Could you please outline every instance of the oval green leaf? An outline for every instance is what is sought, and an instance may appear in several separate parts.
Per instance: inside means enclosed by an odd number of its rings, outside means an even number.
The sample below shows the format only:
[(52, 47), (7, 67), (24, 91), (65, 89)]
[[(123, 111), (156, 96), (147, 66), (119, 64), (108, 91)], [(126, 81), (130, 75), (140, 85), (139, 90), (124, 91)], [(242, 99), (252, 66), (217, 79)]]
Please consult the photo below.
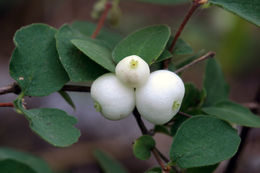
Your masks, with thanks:
[(174, 36), (170, 36), (169, 40), (168, 41), (167, 45), (165, 49), (158, 59), (157, 58), (156, 63), (170, 58), (174, 56), (172, 55), (184, 55), (193, 53), (193, 50), (186, 42), (179, 38), (177, 41), (173, 51), (173, 53), (172, 53), (168, 51), (170, 49), (172, 42), (174, 38)]
[(235, 123), (239, 125), (244, 126), (260, 128), (260, 119), (259, 115), (257, 115), (253, 114), (250, 110), (240, 105), (227, 100), (226, 100), (218, 102), (215, 106), (207, 107), (203, 108), (203, 111), (207, 113), (208, 114), (213, 115), (220, 119), (222, 119), (231, 123)]
[(149, 159), (151, 155), (151, 151), (155, 146), (155, 142), (153, 138), (151, 136), (147, 135), (144, 135), (140, 137), (134, 142), (133, 149), (134, 154), (138, 159), (142, 160), (146, 160)]
[(71, 41), (73, 39), (85, 39), (87, 40), (92, 39), (83, 35), (78, 31), (74, 29), (73, 29), (67, 25), (63, 25), (58, 31), (56, 35), (55, 34), (57, 44), (57, 48), (59, 55), (60, 60), (62, 64), (67, 72), (71, 81), (74, 82), (91, 82), (97, 78), (98, 77), (107, 72), (104, 68), (97, 64), (95, 62), (85, 55), (74, 46)]
[(224, 99), (228, 99), (229, 89), (229, 87), (226, 82), (219, 63), (215, 60), (217, 59), (209, 59), (207, 63), (206, 68), (203, 85), (206, 91), (207, 96), (205, 102), (204, 101), (204, 106), (209, 106), (213, 105), (219, 101), (223, 100)]
[(161, 55), (165, 48), (170, 36), (170, 30), (168, 26), (164, 25), (158, 25), (154, 26), (150, 26), (139, 30), (131, 34), (123, 40), (120, 42), (118, 44), (115, 48), (112, 54), (114, 61), (117, 63), (124, 58), (131, 55), (137, 55), (139, 56), (143, 59), (149, 64), (153, 62)]
[(80, 136), (80, 131), (76, 128), (73, 126), (77, 123), (77, 119), (63, 111), (58, 109), (52, 108), (47, 108), (33, 109), (27, 110), (23, 108), (21, 99), (18, 98), (14, 103), (16, 109), (18, 109), (28, 120), (30, 124), (30, 128), (43, 139), (54, 146), (59, 147), (66, 147), (71, 145), (78, 141), (78, 139)]
[(185, 94), (183, 100), (183, 102), (181, 106), (181, 111), (184, 112), (188, 111), (190, 109), (195, 108), (200, 106), (200, 103), (203, 98), (201, 97), (202, 95), (202, 91), (199, 91), (194, 85), (190, 83), (186, 83), (185, 86)]
[(91, 59), (111, 72), (115, 72), (115, 65), (112, 59), (112, 52), (106, 47), (99, 44), (98, 44), (92, 40), (71, 40), (72, 43), (81, 51)]
[(120, 163), (110, 156), (104, 152), (100, 151), (101, 150), (96, 150), (94, 153), (94, 154), (102, 169), (105, 173), (126, 173), (128, 172)]
[(254, 24), (258, 26), (260, 26), (260, 1), (258, 0), (209, 0), (209, 2), (215, 5), (217, 5), (237, 15)]
[[(96, 38), (97, 39), (106, 41), (109, 45), (111, 49), (114, 48), (117, 43), (121, 40), (122, 40), (122, 36), (116, 33), (111, 31), (104, 28), (102, 28)], [(82, 34), (90, 37), (92, 35), (96, 28), (96, 24), (90, 22), (84, 21), (76, 21), (71, 24), (71, 26), (72, 28), (77, 30)]]
[(76, 128), (73, 126), (77, 123), (77, 119), (76, 119), (62, 110), (50, 108), (42, 108), (40, 109), (34, 109), (23, 111), (30, 122), (30, 128), (42, 138), (51, 144), (57, 147), (65, 147), (69, 146), (78, 141), (78, 139), (80, 135), (80, 131)]
[[(4, 169), (11, 171), (16, 169), (12, 169), (8, 166), (11, 166), (19, 168), (19, 170), (15, 170), (17, 171), (12, 173), (20, 172), (20, 167), (22, 171), (23, 170), (28, 171), (23, 173), (31, 173), (32, 171), (38, 173), (52, 173), (51, 169), (50, 168), (45, 161), (40, 158), (30, 154), (12, 149), (3, 147), (4, 148), (0, 148), (0, 173)], [(9, 165), (3, 165), (3, 163), (7, 164)], [(8, 162), (3, 162), (3, 161), (7, 161)]]
[(15, 160), (9, 159), (4, 160), (0, 161), (0, 172), (3, 173), (19, 173), (17, 172), (22, 173), (38, 173), (36, 172), (32, 169), (32, 168), (25, 164), (17, 161)]
[(45, 24), (33, 24), (22, 28), (17, 31), (15, 35), (14, 40), (16, 47), (12, 55), (10, 63), (10, 74), (14, 80), (16, 80), (25, 95), (32, 96), (45, 96), (57, 91), (61, 89), (64, 84), (68, 82), (69, 79), (66, 73), (59, 60), (59, 56), (56, 49), (56, 44), (54, 36), (57, 30)]
[(171, 147), (170, 156), (171, 160), (177, 163), (180, 167), (184, 168), (188, 168), (204, 166), (212, 165), (224, 160), (231, 158), (236, 152), (240, 143), (240, 139), (238, 135), (236, 130), (232, 128), (229, 124), (223, 121), (213, 117), (205, 116), (196, 116), (191, 118), (184, 122), (177, 132), (175, 136)]
[(213, 164), (215, 165), (206, 166), (202, 167), (190, 168), (186, 170), (186, 173), (213, 173), (219, 165), (220, 164)]

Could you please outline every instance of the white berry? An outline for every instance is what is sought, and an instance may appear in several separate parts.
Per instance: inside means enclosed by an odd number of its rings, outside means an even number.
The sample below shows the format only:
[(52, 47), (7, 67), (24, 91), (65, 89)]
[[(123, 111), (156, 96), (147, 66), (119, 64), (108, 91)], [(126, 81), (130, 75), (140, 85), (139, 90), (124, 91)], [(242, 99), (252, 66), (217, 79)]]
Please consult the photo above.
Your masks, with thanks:
[(143, 59), (136, 55), (133, 55), (126, 57), (120, 61), (117, 65), (115, 70), (116, 72), (116, 76), (124, 83), (129, 86), (134, 87), (139, 87), (143, 85), (148, 79), (150, 74), (150, 70), (148, 65)]
[(93, 82), (92, 86), (91, 87), (91, 96), (95, 102), (95, 107), (97, 111), (101, 112), (102, 115), (106, 118), (112, 120), (119, 120), (124, 118), (128, 116), (133, 110), (135, 106), (135, 98), (134, 89), (127, 86), (122, 83), (118, 80), (114, 74), (110, 73), (101, 76)]
[(136, 105), (138, 110), (142, 117), (154, 124), (163, 124), (167, 122), (172, 119), (174, 115), (176, 115), (180, 108), (185, 92), (185, 88), (183, 82), (179, 76), (172, 72), (165, 70), (159, 70), (152, 73), (151, 74), (147, 82), (141, 87), (136, 89)]

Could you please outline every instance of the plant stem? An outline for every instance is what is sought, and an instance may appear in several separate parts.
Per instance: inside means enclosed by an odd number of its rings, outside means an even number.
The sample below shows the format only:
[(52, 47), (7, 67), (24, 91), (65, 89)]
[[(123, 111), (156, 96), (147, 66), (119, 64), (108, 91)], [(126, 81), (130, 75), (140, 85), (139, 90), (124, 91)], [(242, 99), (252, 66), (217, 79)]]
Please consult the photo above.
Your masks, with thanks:
[(141, 116), (136, 108), (135, 108), (133, 112), (133, 114), (141, 131), (143, 135), (144, 133), (144, 135), (149, 133), (148, 132), (148, 131), (144, 123), (141, 118)]
[(197, 59), (196, 59), (190, 63), (182, 67), (175, 71), (175, 73), (178, 73), (182, 72), (193, 65), (198, 63), (207, 59), (212, 58), (214, 57), (216, 53), (211, 51), (202, 56)]
[(179, 114), (184, 116), (188, 118), (191, 118), (192, 116), (192, 115), (182, 112), (178, 112)]
[(21, 90), (17, 83), (12, 83), (14, 84), (11, 84), (7, 86), (0, 87), (0, 95), (11, 93), (19, 94), (21, 91)]
[(91, 38), (94, 38), (92, 39), (96, 38), (102, 28), (104, 24), (109, 11), (112, 6), (112, 4), (110, 1), (106, 3), (105, 9), (102, 14), (98, 22), (97, 26), (95, 30), (91, 36)]
[[(0, 87), (0, 95), (8, 94), (9, 93), (20, 94), (21, 90), (21, 89), (17, 83), (13, 83), (13, 84), (6, 86)], [(60, 90), (64, 91), (79, 92), (90, 92), (90, 88), (89, 86), (85, 86), (71, 85), (64, 85), (64, 87)]]
[(159, 154), (158, 153), (154, 148), (152, 151), (152, 152), (159, 165), (161, 166), (163, 173), (169, 173), (169, 171), (170, 171), (168, 167), (165, 166), (161, 159)]
[(60, 90), (64, 91), (79, 92), (90, 92), (90, 87), (88, 86), (84, 86), (70, 85), (66, 85)]
[(0, 103), (0, 107), (14, 107), (14, 104), (11, 102), (7, 103)]
[(167, 159), (155, 146), (154, 151), (155, 149), (157, 153), (158, 153), (165, 163), (168, 163), (169, 161), (168, 157)]
[[(169, 49), (170, 52), (174, 52), (173, 51), (178, 39), (180, 36), (185, 26), (191, 17), (199, 6), (207, 2), (206, 0), (193, 0), (192, 6), (191, 7), (187, 13), (184, 19), (178, 29), (174, 37), (174, 40), (173, 40)], [(167, 69), (168, 69), (169, 64), (171, 59), (168, 59), (164, 61), (164, 68)]]
[[(165, 163), (169, 162), (169, 160), (155, 147), (156, 148), (152, 149), (152, 152), (156, 160), (161, 167), (162, 167), (163, 173), (169, 173), (170, 169), (169, 167), (165, 166), (163, 162), (164, 161)], [(137, 109), (135, 108), (133, 112), (133, 114), (141, 131), (143, 135), (149, 134), (149, 132), (146, 127), (144, 123), (141, 118), (141, 116)], [(177, 173), (179, 173), (178, 169), (174, 167), (170, 167)], [(163, 159), (163, 161), (162, 160), (160, 159)]]

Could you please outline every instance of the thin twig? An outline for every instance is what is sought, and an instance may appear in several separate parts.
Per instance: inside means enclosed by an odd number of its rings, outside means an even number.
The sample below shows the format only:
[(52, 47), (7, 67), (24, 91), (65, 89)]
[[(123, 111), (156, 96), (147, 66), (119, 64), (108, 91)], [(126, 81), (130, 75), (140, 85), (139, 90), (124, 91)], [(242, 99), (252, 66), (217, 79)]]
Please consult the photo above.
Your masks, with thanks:
[(133, 112), (133, 114), (135, 118), (142, 133), (142, 134), (146, 135), (144, 134), (148, 134), (148, 131), (144, 123), (141, 118), (141, 116), (137, 109), (135, 108)]
[(172, 52), (175, 46), (177, 41), (183, 30), (185, 26), (195, 11), (200, 5), (200, 4), (194, 2), (196, 1), (194, 1), (190, 9), (186, 15), (179, 28), (178, 29), (177, 33), (176, 33), (173, 41), (169, 49), (170, 52)]
[(7, 103), (0, 103), (0, 107), (14, 107), (14, 104), (11, 102)]
[[(21, 89), (17, 83), (13, 83), (13, 84), (6, 86), (0, 87), (0, 95), (9, 94), (9, 93), (20, 94), (21, 90)], [(90, 92), (90, 87), (88, 86), (72, 85), (64, 85), (64, 87), (60, 90), (64, 91), (77, 92)]]
[(109, 11), (112, 6), (112, 3), (111, 2), (107, 2), (105, 8), (105, 9), (102, 14), (100, 18), (97, 26), (95, 30), (91, 36), (91, 38), (94, 38), (92, 39), (96, 38), (102, 28), (104, 24)]
[(70, 85), (66, 85), (60, 90), (64, 91), (77, 92), (90, 92), (90, 87), (88, 86), (84, 86)]
[(164, 162), (162, 162), (161, 158), (158, 152), (156, 151), (158, 150), (153, 149), (152, 152), (159, 165), (161, 166), (163, 173), (169, 173), (170, 171), (169, 167), (165, 166)]
[(197, 59), (196, 59), (190, 63), (182, 67), (175, 71), (175, 73), (179, 73), (182, 72), (195, 64), (196, 64), (207, 59), (212, 58), (214, 57), (216, 53), (211, 51), (202, 56)]
[(7, 86), (0, 87), (0, 95), (8, 94), (9, 93), (13, 93), (18, 94), (22, 91), (21, 90), (17, 83), (12, 83), (14, 84), (11, 84)]
[(191, 115), (183, 112), (179, 112), (177, 113), (186, 117), (191, 118), (193, 116)]
[[(164, 173), (168, 173), (169, 171), (169, 167), (168, 167), (162, 162), (168, 163), (169, 161), (169, 159), (168, 159), (155, 147), (152, 151), (153, 154), (158, 163), (162, 168), (162, 171), (163, 169)], [(133, 112), (133, 114), (141, 131), (143, 135), (149, 134), (149, 132), (146, 127), (144, 123), (141, 118), (141, 116), (137, 109), (135, 108)], [(179, 172), (177, 168), (173, 167), (170, 167), (177, 173)], [(163, 161), (161, 160), (162, 158), (163, 160)]]
[[(199, 6), (207, 2), (207, 0), (193, 0), (192, 6), (191, 7), (187, 13), (181, 24), (176, 33), (169, 49), (170, 53), (171, 52), (173, 51), (178, 39), (180, 36), (185, 26), (191, 17)], [(164, 61), (164, 68), (167, 69), (168, 69), (169, 64), (171, 60), (172, 59), (168, 59)]]
[(158, 153), (165, 163), (168, 163), (169, 161), (170, 160), (166, 157), (155, 147), (154, 150), (156, 150), (157, 154)]

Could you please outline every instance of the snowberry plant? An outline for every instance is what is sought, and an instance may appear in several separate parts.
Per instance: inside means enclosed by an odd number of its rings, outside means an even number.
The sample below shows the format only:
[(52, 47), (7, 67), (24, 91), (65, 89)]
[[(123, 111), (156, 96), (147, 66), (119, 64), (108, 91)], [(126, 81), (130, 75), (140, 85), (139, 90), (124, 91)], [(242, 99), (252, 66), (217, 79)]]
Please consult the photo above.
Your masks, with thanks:
[[(0, 107), (13, 107), (16, 112), (23, 115), (29, 122), (31, 129), (44, 140), (56, 147), (67, 147), (77, 142), (81, 132), (73, 126), (78, 122), (76, 118), (59, 109), (47, 108), (30, 109), (25, 106), (27, 97), (42, 97), (58, 91), (72, 107), (73, 103), (67, 92), (90, 92), (96, 110), (106, 118), (112, 120), (119, 120), (133, 115), (142, 134), (133, 144), (133, 153), (138, 159), (147, 160), (153, 155), (159, 164), (150, 169), (146, 173), (214, 172), (220, 162), (232, 158), (238, 150), (241, 140), (238, 131), (233, 125), (260, 128), (260, 117), (252, 113), (249, 109), (229, 100), (229, 88), (224, 78), (218, 61), (214, 57), (216, 52), (193, 53), (192, 49), (185, 41), (180, 38), (182, 31), (194, 12), (202, 6), (206, 8), (216, 5), (234, 13), (257, 26), (260, 26), (260, 3), (255, 0), (192, 0), (190, 8), (176, 32), (171, 32), (171, 28), (167, 24), (147, 26), (131, 33), (124, 38), (115, 32), (104, 29), (103, 25), (108, 20), (113, 26), (119, 21), (121, 14), (119, 0), (100, 0), (94, 5), (92, 16), (99, 19), (98, 24), (78, 21), (69, 24), (65, 24), (59, 28), (54, 28), (45, 24), (32, 24), (21, 28), (15, 33), (14, 38), (15, 49), (13, 50), (9, 68), (11, 77), (16, 81), (14, 84), (0, 88), (0, 94), (14, 93), (18, 95), (17, 99), (8, 103), (0, 103)], [(0, 148), (0, 172), (12, 171), (17, 172), (16, 168), (23, 168), (24, 172), (48, 173), (52, 172), (45, 162), (35, 157), (6, 148)], [(207, 61), (202, 89), (198, 89), (191, 83), (183, 83), (181, 76), (182, 72), (193, 65), (204, 60)], [(99, 150), (95, 154), (105, 172), (115, 170), (119, 173), (128, 172)], [(173, 138), (171, 147), (167, 155), (160, 152), (153, 137), (157, 133), (163, 133)], [(147, 2), (172, 5), (176, 3), (187, 2), (187, 0), (139, 0)], [(187, 55), (182, 61), (177, 63), (173, 58), (179, 55)], [(154, 124), (154, 128), (147, 129), (142, 119)], [(86, 86), (77, 86), (76, 82), (84, 82)], [(106, 161), (114, 164), (103, 164)], [(35, 161), (28, 163), (28, 159)]]

